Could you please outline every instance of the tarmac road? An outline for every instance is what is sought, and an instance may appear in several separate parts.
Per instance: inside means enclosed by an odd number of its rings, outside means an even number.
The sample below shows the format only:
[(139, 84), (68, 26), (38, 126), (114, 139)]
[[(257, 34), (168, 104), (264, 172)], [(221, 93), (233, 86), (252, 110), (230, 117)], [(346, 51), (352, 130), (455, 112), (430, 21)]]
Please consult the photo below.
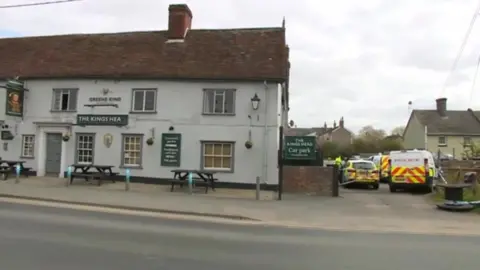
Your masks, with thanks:
[(12, 270), (46, 269), (53, 270), (96, 270), (111, 270), (153, 269), (184, 270), (189, 269), (202, 270), (289, 269), (372, 270), (419, 269), (426, 270), (479, 269), (480, 263), (479, 251), (480, 237), (443, 236), (350, 232), (338, 232), (322, 230), (292, 229), (251, 225), (240, 225), (128, 215), (8, 203), (1, 202), (0, 207), (0, 268)]

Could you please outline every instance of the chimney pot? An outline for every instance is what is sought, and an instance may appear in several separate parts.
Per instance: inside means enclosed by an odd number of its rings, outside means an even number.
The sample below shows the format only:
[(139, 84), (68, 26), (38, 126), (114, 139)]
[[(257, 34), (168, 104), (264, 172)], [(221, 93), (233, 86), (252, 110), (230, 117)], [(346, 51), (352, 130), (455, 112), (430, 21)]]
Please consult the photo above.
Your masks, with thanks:
[(169, 6), (169, 11), (168, 34), (168, 39), (184, 39), (188, 30), (191, 29), (192, 19), (193, 18), (192, 13), (188, 6), (185, 4), (173, 4)]
[(447, 107), (447, 98), (440, 98), (436, 99), (436, 109), (439, 115), (443, 117), (446, 117)]
[(343, 115), (340, 119), (339, 124), (340, 127), (344, 128), (344, 120)]

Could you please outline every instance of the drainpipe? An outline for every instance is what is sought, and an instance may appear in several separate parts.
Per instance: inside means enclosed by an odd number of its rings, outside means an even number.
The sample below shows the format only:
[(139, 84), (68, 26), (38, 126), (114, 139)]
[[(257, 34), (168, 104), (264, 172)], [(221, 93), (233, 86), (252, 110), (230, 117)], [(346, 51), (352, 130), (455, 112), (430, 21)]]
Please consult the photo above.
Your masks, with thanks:
[(425, 145), (424, 149), (428, 151), (428, 138), (427, 127), (425, 124), (424, 133), (424, 145)]
[(264, 153), (263, 168), (263, 182), (267, 184), (268, 176), (268, 85), (266, 81), (264, 81), (265, 94), (264, 103), (265, 103), (264, 126), (264, 138), (263, 149)]

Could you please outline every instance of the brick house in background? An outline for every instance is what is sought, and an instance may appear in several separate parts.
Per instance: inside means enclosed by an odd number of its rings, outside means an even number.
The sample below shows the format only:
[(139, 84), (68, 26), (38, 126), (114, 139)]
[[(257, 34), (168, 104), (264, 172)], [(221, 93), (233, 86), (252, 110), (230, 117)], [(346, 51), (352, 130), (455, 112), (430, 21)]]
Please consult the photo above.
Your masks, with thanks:
[(336, 144), (342, 147), (350, 145), (353, 143), (354, 134), (349, 130), (345, 126), (344, 119), (342, 116), (337, 127), (336, 121), (334, 121), (333, 127), (327, 127), (326, 122), (322, 130), (324, 132), (317, 134), (317, 144), (321, 146), (324, 143), (328, 141)]
[(321, 146), (324, 143), (328, 141), (333, 142), (341, 146), (347, 146), (352, 144), (353, 140), (354, 134), (345, 127), (344, 117), (341, 117), (338, 127), (335, 120), (332, 127), (328, 127), (326, 121), (323, 127), (303, 128), (288, 128), (284, 131), (286, 136), (317, 136), (317, 146)]

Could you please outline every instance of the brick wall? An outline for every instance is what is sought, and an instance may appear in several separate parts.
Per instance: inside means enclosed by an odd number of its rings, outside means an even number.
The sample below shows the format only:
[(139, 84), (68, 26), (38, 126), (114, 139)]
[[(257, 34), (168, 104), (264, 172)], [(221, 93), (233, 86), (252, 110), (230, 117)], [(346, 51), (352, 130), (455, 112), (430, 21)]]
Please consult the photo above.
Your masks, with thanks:
[(302, 193), (312, 195), (333, 196), (332, 183), (334, 168), (332, 167), (310, 166), (283, 166), (283, 183), (284, 192), (291, 193)]

